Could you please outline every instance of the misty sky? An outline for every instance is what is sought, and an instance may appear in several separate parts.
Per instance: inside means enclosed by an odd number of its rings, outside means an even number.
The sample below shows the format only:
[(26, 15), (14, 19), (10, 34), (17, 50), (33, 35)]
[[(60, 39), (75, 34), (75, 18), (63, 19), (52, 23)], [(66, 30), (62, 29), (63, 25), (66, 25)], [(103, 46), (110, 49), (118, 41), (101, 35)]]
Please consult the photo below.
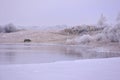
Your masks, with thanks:
[(88, 24), (95, 24), (99, 18), (102, 13), (111, 21), (115, 20), (115, 19), (117, 15), (120, 10), (120, 0), (0, 0), (0, 24), (2, 24), (13, 23), (17, 25), (27, 25), (25, 26), (32, 25), (30, 26), (37, 25), (55, 25), (62, 24), (71, 25)]

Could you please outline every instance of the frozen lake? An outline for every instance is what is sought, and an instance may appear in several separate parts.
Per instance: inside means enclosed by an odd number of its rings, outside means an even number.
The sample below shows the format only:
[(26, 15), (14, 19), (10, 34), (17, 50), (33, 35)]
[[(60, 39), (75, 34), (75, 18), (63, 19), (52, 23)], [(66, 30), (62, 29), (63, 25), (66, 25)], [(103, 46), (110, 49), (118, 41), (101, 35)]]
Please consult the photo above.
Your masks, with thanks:
[(2, 64), (6, 65), (4, 64), (30, 64), (43, 63), (47, 63), (59, 61), (65, 61), (81, 59), (86, 59), (103, 58), (120, 57), (120, 52), (110, 52), (104, 49), (100, 48), (96, 48), (96, 49), (88, 47), (83, 46), (71, 45), (73, 46), (67, 45), (56, 45), (48, 44), (50, 45), (46, 44), (0, 44), (0, 65)]

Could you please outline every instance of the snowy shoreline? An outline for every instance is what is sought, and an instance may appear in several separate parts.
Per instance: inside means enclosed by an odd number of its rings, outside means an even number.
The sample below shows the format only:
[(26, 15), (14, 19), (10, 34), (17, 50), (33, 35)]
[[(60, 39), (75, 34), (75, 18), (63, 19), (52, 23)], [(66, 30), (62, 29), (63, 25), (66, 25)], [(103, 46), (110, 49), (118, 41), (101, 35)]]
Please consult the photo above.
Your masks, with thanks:
[(52, 63), (36, 64), (32, 64), (16, 65), (0, 65), (0, 80), (32, 80), (119, 80), (120, 78), (119, 73), (120, 75), (120, 58), (108, 58), (106, 59), (100, 59), (82, 60), (70, 61), (56, 62)]

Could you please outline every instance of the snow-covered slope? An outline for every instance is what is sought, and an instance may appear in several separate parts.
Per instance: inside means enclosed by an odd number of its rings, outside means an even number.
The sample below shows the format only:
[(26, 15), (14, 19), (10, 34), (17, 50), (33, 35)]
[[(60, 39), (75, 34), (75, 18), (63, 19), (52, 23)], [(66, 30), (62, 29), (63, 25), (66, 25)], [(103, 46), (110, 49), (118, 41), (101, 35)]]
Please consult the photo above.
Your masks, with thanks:
[(0, 80), (120, 80), (120, 58), (111, 58), (109, 59), (99, 59), (85, 60), (81, 60), (65, 62), (46, 63), (44, 64), (30, 64), (8, 65), (0, 65)]

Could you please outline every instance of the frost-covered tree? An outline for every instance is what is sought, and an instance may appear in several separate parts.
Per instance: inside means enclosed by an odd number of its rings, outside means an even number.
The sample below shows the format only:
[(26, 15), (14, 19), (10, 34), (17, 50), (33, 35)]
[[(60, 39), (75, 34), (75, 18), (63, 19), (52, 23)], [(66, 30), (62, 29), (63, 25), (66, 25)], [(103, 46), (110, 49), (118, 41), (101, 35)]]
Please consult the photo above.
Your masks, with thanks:
[(107, 23), (105, 22), (107, 21), (106, 17), (102, 14), (101, 13), (100, 19), (98, 21), (98, 26), (101, 27), (105, 27)]
[(119, 12), (116, 19), (117, 24), (120, 24), (120, 12)]
[(4, 29), (6, 33), (15, 32), (17, 31), (16, 27), (11, 23), (6, 25), (5, 25)]

